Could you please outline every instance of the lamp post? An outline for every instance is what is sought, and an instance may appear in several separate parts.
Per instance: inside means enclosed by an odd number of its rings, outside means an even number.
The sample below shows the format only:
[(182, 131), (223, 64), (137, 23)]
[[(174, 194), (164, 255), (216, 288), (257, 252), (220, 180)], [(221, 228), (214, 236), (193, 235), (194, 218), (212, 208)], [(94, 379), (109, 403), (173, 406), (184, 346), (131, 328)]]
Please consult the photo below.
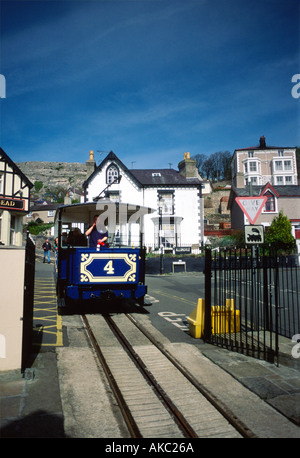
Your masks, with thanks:
[(162, 275), (164, 271), (163, 253), (163, 249), (162, 236), (162, 202), (160, 199), (159, 206), (159, 237), (160, 255), (160, 274)]

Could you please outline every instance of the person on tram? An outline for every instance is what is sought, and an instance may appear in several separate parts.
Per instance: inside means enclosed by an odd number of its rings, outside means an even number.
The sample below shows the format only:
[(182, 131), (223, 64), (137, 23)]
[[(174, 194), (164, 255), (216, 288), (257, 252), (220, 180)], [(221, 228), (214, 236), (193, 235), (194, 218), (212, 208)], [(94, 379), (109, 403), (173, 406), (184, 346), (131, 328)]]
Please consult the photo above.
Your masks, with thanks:
[(85, 232), (85, 235), (89, 237), (89, 247), (92, 248), (97, 248), (98, 245), (103, 246), (105, 246), (106, 242), (108, 238), (108, 233), (105, 227), (99, 227), (100, 225), (99, 223), (97, 224), (98, 215), (95, 215), (94, 218), (92, 226)]

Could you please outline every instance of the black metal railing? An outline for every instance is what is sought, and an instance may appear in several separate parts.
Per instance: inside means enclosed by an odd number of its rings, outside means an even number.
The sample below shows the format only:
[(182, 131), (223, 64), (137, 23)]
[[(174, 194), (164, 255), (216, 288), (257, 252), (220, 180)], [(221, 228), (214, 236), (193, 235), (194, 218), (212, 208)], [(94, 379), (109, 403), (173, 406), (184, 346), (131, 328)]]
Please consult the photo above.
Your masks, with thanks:
[(260, 358), (272, 360), (278, 355), (278, 335), (290, 338), (300, 331), (300, 307), (299, 290), (300, 275), (296, 256), (285, 256), (279, 255), (268, 247), (253, 247), (251, 248), (227, 249), (220, 248), (213, 250), (206, 248), (205, 267), (205, 321), (204, 338), (208, 342)]

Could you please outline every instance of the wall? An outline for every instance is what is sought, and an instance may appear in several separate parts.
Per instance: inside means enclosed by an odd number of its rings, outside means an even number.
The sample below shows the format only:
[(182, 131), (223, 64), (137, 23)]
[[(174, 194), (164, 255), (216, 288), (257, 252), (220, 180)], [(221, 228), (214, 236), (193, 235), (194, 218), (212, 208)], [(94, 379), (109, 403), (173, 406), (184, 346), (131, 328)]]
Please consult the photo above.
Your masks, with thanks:
[(25, 260), (25, 248), (4, 247), (0, 247), (0, 289), (1, 293), (0, 304), (0, 371), (21, 369), (22, 347), (23, 321), (24, 282)]

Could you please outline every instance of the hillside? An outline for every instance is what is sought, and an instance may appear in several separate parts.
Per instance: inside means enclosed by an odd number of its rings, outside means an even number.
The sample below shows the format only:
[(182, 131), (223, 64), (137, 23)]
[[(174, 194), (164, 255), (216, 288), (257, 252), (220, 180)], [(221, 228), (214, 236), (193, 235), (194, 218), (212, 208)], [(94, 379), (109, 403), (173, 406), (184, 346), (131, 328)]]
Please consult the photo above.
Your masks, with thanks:
[(43, 187), (40, 192), (59, 187), (67, 189), (70, 187), (80, 189), (82, 188), (82, 183), (87, 179), (87, 168), (85, 164), (76, 162), (72, 163), (62, 162), (42, 162), (38, 161), (32, 162), (26, 162), (15, 163), (33, 184), (37, 181), (43, 182)]

